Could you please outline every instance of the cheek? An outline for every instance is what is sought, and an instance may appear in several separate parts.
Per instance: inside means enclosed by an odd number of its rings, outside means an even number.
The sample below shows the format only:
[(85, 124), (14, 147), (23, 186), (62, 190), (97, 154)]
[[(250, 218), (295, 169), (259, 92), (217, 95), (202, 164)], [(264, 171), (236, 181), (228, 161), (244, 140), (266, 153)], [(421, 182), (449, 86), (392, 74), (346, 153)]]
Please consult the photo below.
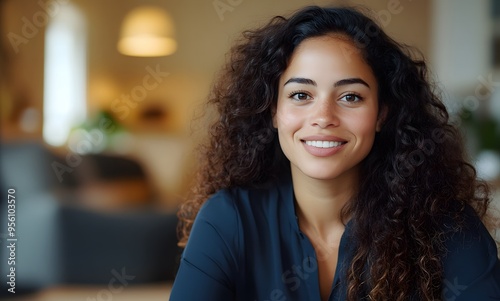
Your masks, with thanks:
[(359, 124), (359, 131), (367, 135), (371, 135), (375, 134), (376, 130), (376, 126), (377, 122), (376, 118), (372, 118), (368, 117), (366, 119), (362, 120)]
[(359, 114), (353, 118), (349, 118), (343, 121), (349, 124), (350, 129), (352, 133), (356, 135), (358, 139), (371, 140), (374, 138), (376, 132), (377, 116), (374, 114), (368, 112), (365, 114)]
[(300, 115), (296, 114), (293, 109), (288, 108), (288, 109), (278, 107), (275, 117), (274, 122), (278, 132), (278, 138), (281, 148), (285, 155), (289, 160), (293, 159), (294, 139), (295, 134), (302, 126)]
[(301, 119), (301, 115), (295, 110), (288, 108), (280, 108), (279, 106), (277, 112), (275, 116), (274, 123), (279, 132), (286, 132), (293, 131), (298, 129), (302, 123)]

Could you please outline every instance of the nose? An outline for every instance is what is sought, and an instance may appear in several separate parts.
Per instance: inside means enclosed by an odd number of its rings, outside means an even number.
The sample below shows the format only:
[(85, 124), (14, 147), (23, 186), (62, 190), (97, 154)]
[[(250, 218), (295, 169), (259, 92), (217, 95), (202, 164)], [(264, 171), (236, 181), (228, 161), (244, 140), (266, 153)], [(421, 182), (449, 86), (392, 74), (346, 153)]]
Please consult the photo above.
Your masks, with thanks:
[(323, 99), (317, 101), (312, 108), (311, 121), (311, 125), (321, 127), (319, 128), (335, 127), (339, 125), (339, 121), (338, 114), (335, 102), (330, 99)]

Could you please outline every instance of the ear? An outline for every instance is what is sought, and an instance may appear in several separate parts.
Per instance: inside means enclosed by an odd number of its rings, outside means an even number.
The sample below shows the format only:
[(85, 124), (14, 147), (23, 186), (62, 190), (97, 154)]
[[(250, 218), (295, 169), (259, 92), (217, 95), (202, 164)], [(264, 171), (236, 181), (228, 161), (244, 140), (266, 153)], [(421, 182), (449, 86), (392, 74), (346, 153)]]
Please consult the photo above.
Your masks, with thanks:
[(379, 113), (376, 125), (376, 131), (379, 133), (382, 127), (385, 122), (388, 112), (388, 108), (385, 106), (383, 106), (379, 112)]

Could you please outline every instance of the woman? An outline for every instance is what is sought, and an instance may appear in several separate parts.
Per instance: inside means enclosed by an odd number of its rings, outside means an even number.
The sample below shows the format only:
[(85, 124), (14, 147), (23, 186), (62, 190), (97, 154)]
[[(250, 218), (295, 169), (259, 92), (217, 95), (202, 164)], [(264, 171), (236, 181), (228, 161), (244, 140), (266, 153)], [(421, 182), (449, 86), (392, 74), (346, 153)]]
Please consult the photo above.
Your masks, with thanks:
[(489, 201), (487, 185), (477, 180), (474, 168), (467, 163), (458, 131), (449, 124), (445, 107), (434, 93), (427, 78), (425, 62), (411, 58), (411, 53), (390, 38), (370, 19), (354, 9), (307, 7), (288, 19), (277, 17), (261, 29), (245, 32), (243, 38), (232, 50), (230, 60), (213, 89), (210, 102), (218, 108), (219, 118), (210, 129), (209, 142), (202, 151), (202, 162), (193, 196), (180, 209), (182, 244), (185, 248), (170, 300), (260, 300), (500, 300), (500, 267), (495, 243), (481, 222), (485, 216)]

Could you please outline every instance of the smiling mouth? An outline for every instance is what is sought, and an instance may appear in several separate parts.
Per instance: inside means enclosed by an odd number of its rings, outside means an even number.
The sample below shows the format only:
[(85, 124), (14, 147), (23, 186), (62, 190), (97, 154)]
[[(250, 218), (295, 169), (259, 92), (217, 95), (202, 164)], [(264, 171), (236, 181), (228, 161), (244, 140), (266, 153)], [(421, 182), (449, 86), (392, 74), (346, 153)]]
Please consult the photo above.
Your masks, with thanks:
[(312, 141), (307, 140), (309, 141), (304, 141), (307, 145), (319, 148), (332, 148), (340, 146), (347, 143), (348, 142), (334, 141)]

